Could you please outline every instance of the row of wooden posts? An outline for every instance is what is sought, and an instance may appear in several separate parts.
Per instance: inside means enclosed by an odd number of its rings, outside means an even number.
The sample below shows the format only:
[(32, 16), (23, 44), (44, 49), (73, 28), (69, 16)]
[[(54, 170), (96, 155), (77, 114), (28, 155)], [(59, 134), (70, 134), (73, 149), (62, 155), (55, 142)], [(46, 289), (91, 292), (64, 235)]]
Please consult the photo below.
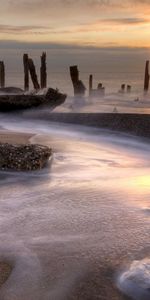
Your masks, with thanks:
[[(77, 66), (71, 66), (70, 69), (70, 73), (72, 81), (74, 88), (74, 95), (82, 95), (84, 94), (86, 89), (83, 83), (79, 78), (79, 72)], [(98, 83), (97, 89), (93, 89), (93, 76), (92, 73), (89, 77), (89, 96), (96, 95), (101, 95), (105, 93), (105, 89), (102, 84), (103, 83)], [(144, 82), (144, 91), (148, 93), (149, 87), (150, 76), (149, 71), (149, 61), (146, 61), (145, 71)], [(118, 92), (124, 93), (125, 91), (126, 85), (124, 84), (121, 85), (121, 90)], [(130, 93), (131, 91), (131, 85), (127, 85), (127, 93)]]
[(46, 54), (47, 53), (43, 52), (41, 58), (40, 78), (40, 84), (39, 84), (35, 66), (33, 61), (32, 59), (28, 57), (28, 54), (24, 54), (23, 56), (24, 72), (24, 90), (29, 90), (29, 74), (30, 72), (31, 79), (33, 83), (34, 89), (37, 90), (41, 89), (46, 88), (47, 84), (47, 78), (46, 61)]
[[(38, 78), (33, 60), (26, 54), (23, 55), (24, 75), (24, 90), (27, 91), (29, 90), (29, 74), (32, 80), (34, 89), (37, 90), (42, 89), (47, 87), (47, 73), (46, 58), (46, 54), (47, 53), (43, 52), (41, 57), (40, 78), (40, 82), (39, 84)], [(71, 66), (70, 69), (70, 74), (74, 89), (74, 95), (84, 95), (86, 90), (86, 88), (81, 80), (80, 81), (78, 67), (76, 66)], [(101, 82), (98, 84), (97, 89), (93, 89), (93, 75), (89, 75), (89, 95), (91, 95), (97, 92), (102, 94), (106, 91)], [(146, 93), (149, 89), (150, 74), (149, 73), (149, 61), (146, 61), (145, 71), (144, 84), (144, 90)], [(3, 61), (0, 61), (0, 86), (1, 88), (5, 87), (5, 66)], [(122, 84), (121, 89), (122, 93), (125, 89), (125, 86), (126, 85)], [(131, 87), (129, 84), (127, 87), (127, 92), (131, 91)]]
[[(38, 78), (33, 60), (30, 58), (29, 58), (28, 54), (24, 54), (23, 56), (24, 74), (24, 90), (27, 91), (29, 90), (29, 75), (30, 75), (33, 85), (34, 89), (37, 90), (42, 89), (47, 87), (47, 78), (46, 59), (46, 54), (47, 53), (43, 52), (41, 58), (40, 78), (40, 82), (39, 84)], [(0, 61), (0, 87), (3, 88), (5, 87), (5, 66), (3, 61)]]

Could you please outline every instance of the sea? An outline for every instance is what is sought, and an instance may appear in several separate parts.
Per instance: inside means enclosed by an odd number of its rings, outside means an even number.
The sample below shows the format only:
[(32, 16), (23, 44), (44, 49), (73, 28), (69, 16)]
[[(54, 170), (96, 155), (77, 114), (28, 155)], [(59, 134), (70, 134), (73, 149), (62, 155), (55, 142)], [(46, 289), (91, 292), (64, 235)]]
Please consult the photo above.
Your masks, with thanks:
[[(52, 158), (43, 170), (36, 172), (0, 172), (0, 261), (5, 261), (11, 263), (12, 271), (8, 279), (0, 290), (0, 300), (111, 300), (150, 300), (150, 162), (149, 158), (150, 148), (149, 140), (117, 132), (69, 124), (52, 123), (47, 119), (33, 118), (34, 110), (31, 114), (5, 113), (0, 115), (0, 126), (2, 130), (32, 133), (31, 143), (47, 145), (53, 149)], [(145, 61), (149, 53), (144, 50), (130, 53), (126, 50), (122, 51), (94, 50), (67, 50), (47, 51), (48, 82), (51, 87), (56, 87), (69, 95), (64, 106), (57, 107), (55, 111), (90, 111), (111, 111), (116, 107), (120, 111), (129, 112), (148, 113), (150, 104), (149, 93), (145, 96), (143, 92), (143, 81)], [(24, 52), (28, 52), (34, 60), (39, 74), (41, 50), (17, 50), (2, 50), (0, 56), (6, 63), (6, 75), (7, 85), (23, 87), (23, 75), (22, 56)], [(78, 64), (81, 78), (88, 87), (88, 74), (93, 73), (96, 85), (101, 80), (106, 87), (106, 95), (101, 99), (89, 99), (87, 94), (85, 99), (74, 99), (72, 85), (69, 74), (69, 68), (70, 64)], [(118, 91), (122, 83), (131, 84), (133, 89), (130, 95), (126, 94), (120, 95)], [(140, 100), (134, 102), (136, 96)]]
[[(83, 48), (67, 48), (69, 49), (55, 47), (57, 49), (27, 49), (8, 48), (6, 49), (0, 48), (0, 60), (5, 61), (6, 73), (6, 86), (16, 86), (22, 88), (24, 87), (23, 54), (27, 52), (34, 61), (36, 67), (38, 78), (40, 73), (40, 56), (44, 50), (47, 54), (47, 85), (58, 89), (62, 92), (68, 95), (67, 100), (62, 110), (70, 111), (95, 112), (113, 112), (117, 107), (118, 112), (145, 113), (150, 113), (150, 95), (149, 93), (145, 95), (143, 91), (144, 85), (145, 62), (150, 58), (150, 49), (129, 49), (124, 48), (120, 49), (114, 48), (99, 49)], [(86, 88), (86, 94), (84, 99), (75, 99), (73, 93), (73, 86), (70, 78), (69, 67), (72, 65), (77, 65), (80, 73), (80, 78), (83, 82)], [(102, 83), (105, 88), (105, 96), (94, 99), (89, 98), (89, 75), (93, 74), (93, 88), (97, 88), (98, 83)], [(131, 93), (119, 93), (122, 84), (131, 85)], [(34, 89), (30, 81), (30, 90)]]

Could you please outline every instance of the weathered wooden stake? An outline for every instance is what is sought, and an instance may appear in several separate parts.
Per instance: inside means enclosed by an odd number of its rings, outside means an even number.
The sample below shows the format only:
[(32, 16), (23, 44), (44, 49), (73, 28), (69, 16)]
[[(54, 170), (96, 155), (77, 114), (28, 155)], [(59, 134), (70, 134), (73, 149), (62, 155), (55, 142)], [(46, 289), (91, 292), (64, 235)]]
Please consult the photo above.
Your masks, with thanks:
[(131, 85), (127, 85), (127, 93), (130, 93), (131, 91)]
[(28, 65), (31, 77), (33, 83), (34, 89), (39, 90), (40, 88), (40, 87), (37, 76), (35, 66), (32, 59), (30, 57), (28, 60)]
[(24, 90), (27, 91), (29, 90), (29, 71), (28, 58), (28, 54), (24, 54), (23, 57), (24, 71)]
[(89, 77), (89, 95), (91, 95), (91, 92), (93, 88), (93, 76), (92, 73)]
[(125, 92), (125, 88), (126, 86), (127, 85), (123, 84), (121, 86), (121, 92)]
[(70, 74), (74, 89), (74, 95), (76, 95), (83, 96), (85, 93), (86, 88), (85, 87), (82, 81), (80, 80), (79, 79), (79, 74), (78, 67), (76, 66), (71, 66), (70, 69)]
[(0, 87), (3, 88), (5, 87), (5, 66), (3, 61), (0, 61)]
[(102, 90), (103, 88), (103, 87), (102, 83), (98, 83), (97, 90)]
[(149, 72), (149, 61), (146, 61), (145, 72), (144, 87), (144, 91), (148, 91), (149, 87), (149, 81), (150, 77)]
[(41, 88), (46, 88), (47, 84), (47, 78), (46, 63), (46, 54), (47, 53), (43, 52), (41, 58), (41, 63), (40, 76), (40, 80)]
[(78, 67), (76, 66), (71, 66), (70, 69), (70, 74), (74, 89), (74, 95), (78, 94), (77, 93), (77, 84), (79, 80), (79, 74)]

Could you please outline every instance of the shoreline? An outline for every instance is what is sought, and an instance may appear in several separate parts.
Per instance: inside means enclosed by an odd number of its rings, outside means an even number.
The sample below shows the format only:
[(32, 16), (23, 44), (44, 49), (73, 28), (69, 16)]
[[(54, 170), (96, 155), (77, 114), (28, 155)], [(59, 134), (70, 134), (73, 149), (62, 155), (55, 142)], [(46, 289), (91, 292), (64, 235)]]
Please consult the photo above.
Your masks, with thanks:
[(40, 120), (44, 120), (57, 123), (57, 124), (60, 123), (76, 125), (80, 125), (97, 128), (121, 132), (136, 136), (138, 136), (146, 138), (150, 138), (150, 115), (144, 114), (140, 114), (118, 113), (67, 113), (61, 112), (63, 113), (52, 112), (54, 113), (46, 113), (44, 110), (44, 113), (40, 115), (32, 117), (32, 120), (36, 119)]

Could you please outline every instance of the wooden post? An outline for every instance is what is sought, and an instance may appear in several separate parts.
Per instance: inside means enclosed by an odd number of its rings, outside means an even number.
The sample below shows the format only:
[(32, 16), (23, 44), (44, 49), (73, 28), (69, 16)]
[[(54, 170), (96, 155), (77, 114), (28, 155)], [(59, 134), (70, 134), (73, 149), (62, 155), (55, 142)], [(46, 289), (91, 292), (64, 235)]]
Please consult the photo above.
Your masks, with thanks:
[(77, 93), (77, 84), (79, 80), (79, 74), (78, 67), (76, 66), (71, 66), (70, 69), (70, 74), (74, 89), (74, 95), (78, 94)]
[(23, 57), (24, 71), (24, 90), (27, 91), (29, 90), (29, 71), (28, 58), (28, 54), (24, 54)]
[(149, 61), (146, 61), (145, 72), (144, 87), (144, 91), (146, 91), (147, 92), (149, 88), (149, 77), (150, 79), (149, 72)]
[(70, 74), (74, 89), (74, 95), (76, 95), (83, 96), (85, 93), (86, 88), (85, 87), (82, 81), (80, 80), (79, 79), (79, 74), (78, 67), (76, 66), (71, 66), (70, 69)]
[(32, 59), (29, 58), (28, 61), (28, 65), (31, 77), (33, 83), (34, 89), (39, 90), (40, 88), (40, 87), (37, 76), (35, 66)]
[(125, 92), (125, 88), (126, 86), (127, 85), (123, 84), (121, 86), (121, 92)]
[(91, 92), (93, 88), (93, 75), (90, 75), (89, 78), (89, 97), (91, 94)]
[(3, 61), (0, 61), (0, 87), (3, 88), (5, 87), (5, 66)]
[(130, 93), (131, 91), (131, 85), (127, 85), (127, 93)]
[(47, 84), (47, 79), (46, 64), (46, 54), (47, 53), (43, 52), (41, 58), (41, 62), (40, 77), (40, 82), (42, 90), (44, 88), (46, 88)]
[(103, 87), (102, 83), (98, 83), (97, 90), (102, 90), (103, 88)]

